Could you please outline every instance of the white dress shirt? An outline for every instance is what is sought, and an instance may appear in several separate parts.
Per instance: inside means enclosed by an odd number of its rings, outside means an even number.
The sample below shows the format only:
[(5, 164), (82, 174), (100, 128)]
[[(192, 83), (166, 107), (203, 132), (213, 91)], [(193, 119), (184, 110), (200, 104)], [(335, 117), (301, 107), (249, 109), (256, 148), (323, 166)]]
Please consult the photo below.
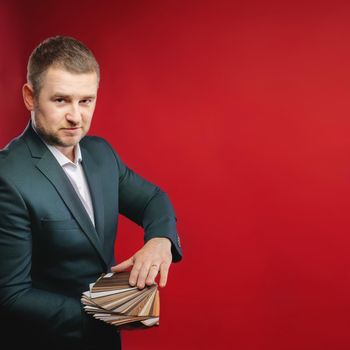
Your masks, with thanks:
[(78, 143), (75, 147), (74, 152), (75, 158), (73, 162), (62, 153), (58, 149), (51, 145), (45, 143), (48, 148), (54, 156), (68, 177), (77, 193), (83, 204), (93, 224), (95, 225), (94, 216), (93, 206), (89, 189), (88, 185), (82, 165), (82, 157), (80, 147)]

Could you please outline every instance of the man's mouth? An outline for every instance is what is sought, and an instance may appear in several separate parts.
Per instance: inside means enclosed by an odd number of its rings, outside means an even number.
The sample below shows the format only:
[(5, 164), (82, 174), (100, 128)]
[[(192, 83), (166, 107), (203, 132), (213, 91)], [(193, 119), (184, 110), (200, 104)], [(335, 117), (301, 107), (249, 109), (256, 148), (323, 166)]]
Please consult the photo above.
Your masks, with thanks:
[(79, 127), (73, 127), (69, 128), (61, 128), (64, 130), (76, 130), (81, 128)]
[(69, 135), (69, 134), (74, 135), (75, 135), (79, 132), (81, 128), (79, 127), (75, 127), (71, 128), (62, 128), (62, 131)]

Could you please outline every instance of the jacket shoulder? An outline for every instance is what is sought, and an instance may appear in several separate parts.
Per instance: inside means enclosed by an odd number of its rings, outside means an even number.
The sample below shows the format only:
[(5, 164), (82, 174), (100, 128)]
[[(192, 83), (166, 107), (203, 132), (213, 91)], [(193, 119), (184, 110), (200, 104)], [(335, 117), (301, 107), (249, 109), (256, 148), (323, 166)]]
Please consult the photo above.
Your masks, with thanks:
[(0, 174), (4, 174), (4, 173), (13, 169), (13, 171), (20, 171), (20, 167), (22, 170), (26, 165), (26, 159), (28, 159), (28, 149), (25, 143), (21, 137), (17, 137), (8, 143), (5, 147), (0, 150)]
[(82, 149), (86, 151), (95, 159), (97, 163), (104, 162), (109, 160), (113, 160), (119, 163), (121, 159), (113, 147), (105, 138), (98, 136), (85, 136), (79, 143)]
[(102, 137), (98, 136), (85, 136), (79, 143), (81, 147), (85, 149), (92, 155), (97, 155), (101, 153), (99, 152), (115, 154), (115, 151), (112, 146), (107, 140)]

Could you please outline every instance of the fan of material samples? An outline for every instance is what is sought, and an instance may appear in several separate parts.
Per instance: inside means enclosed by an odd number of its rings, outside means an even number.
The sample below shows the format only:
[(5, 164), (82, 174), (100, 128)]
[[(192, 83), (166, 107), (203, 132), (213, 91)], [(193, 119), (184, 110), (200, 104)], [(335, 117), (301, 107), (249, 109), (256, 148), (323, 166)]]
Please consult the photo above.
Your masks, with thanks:
[(81, 301), (84, 306), (85, 311), (94, 317), (113, 325), (124, 328), (144, 328), (159, 325), (159, 313), (160, 305), (158, 288), (156, 284), (140, 289), (130, 286), (129, 281), (130, 272), (121, 272), (119, 273), (110, 273), (102, 275), (95, 283), (91, 283), (88, 291), (84, 292), (82, 296)]

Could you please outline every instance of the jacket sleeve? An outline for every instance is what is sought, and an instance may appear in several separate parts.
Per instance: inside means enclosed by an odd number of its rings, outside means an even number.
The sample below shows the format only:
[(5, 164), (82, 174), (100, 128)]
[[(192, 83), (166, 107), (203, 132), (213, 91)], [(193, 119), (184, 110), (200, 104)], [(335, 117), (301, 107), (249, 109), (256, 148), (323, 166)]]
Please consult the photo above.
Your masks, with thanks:
[(176, 225), (177, 219), (173, 206), (166, 192), (157, 186), (136, 173), (131, 168), (127, 167), (115, 151), (112, 149), (119, 168), (119, 212), (140, 226), (144, 229), (144, 238), (145, 242), (155, 237), (167, 237), (172, 243), (172, 250), (173, 262), (179, 262), (182, 258), (182, 249), (180, 244), (180, 240)]

